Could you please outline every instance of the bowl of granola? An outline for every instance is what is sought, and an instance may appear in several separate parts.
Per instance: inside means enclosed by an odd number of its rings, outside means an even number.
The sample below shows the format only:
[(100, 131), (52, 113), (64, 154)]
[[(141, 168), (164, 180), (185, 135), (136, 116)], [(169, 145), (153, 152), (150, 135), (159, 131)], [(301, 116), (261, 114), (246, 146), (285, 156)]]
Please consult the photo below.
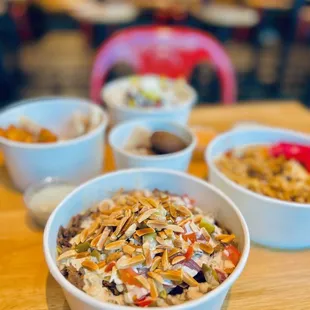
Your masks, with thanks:
[(69, 305), (72, 309), (105, 309), (110, 310), (152, 307), (201, 310), (206, 309), (220, 309), (229, 290), (244, 268), (248, 257), (250, 245), (248, 229), (240, 212), (230, 200), (217, 189), (203, 181), (181, 172), (149, 168), (125, 170), (108, 174), (95, 179), (81, 186), (68, 196), (51, 215), (44, 232), (44, 252), (50, 272), (63, 289)]
[(4, 154), (6, 166), (16, 188), (23, 191), (30, 185), (38, 182), (47, 177), (58, 177), (76, 183), (83, 182), (100, 174), (102, 170), (103, 161), (104, 139), (105, 130), (108, 122), (106, 114), (101, 108), (84, 99), (55, 97), (24, 100), (8, 107), (0, 112), (0, 146)]
[(310, 246), (310, 174), (309, 170), (310, 166), (310, 136), (288, 130), (272, 128), (253, 129), (227, 132), (214, 139), (206, 150), (206, 159), (210, 173), (210, 182), (227, 194), (237, 205), (246, 219), (253, 241), (266, 246), (284, 249), (295, 249), (306, 248)]
[(162, 77), (155, 75), (135, 75), (123, 78), (120, 78), (106, 84), (102, 91), (102, 97), (109, 111), (112, 124), (114, 125), (128, 120), (150, 118), (159, 118), (163, 120), (171, 120), (183, 124), (187, 123), (191, 110), (197, 99), (197, 93), (189, 84), (182, 79), (173, 79)]

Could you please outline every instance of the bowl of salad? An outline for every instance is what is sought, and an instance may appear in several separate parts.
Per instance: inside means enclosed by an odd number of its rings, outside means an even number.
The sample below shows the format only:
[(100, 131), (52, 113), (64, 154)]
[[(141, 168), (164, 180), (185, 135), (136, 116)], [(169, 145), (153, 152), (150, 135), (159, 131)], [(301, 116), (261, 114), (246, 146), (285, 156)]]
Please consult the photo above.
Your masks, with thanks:
[(163, 120), (175, 121), (186, 125), (193, 105), (197, 102), (197, 92), (188, 84), (182, 79), (173, 79), (162, 77), (155, 75), (135, 75), (128, 77), (117, 79), (105, 85), (102, 91), (102, 97), (109, 111), (112, 124), (116, 124), (128, 120), (150, 118), (159, 118)]
[(237, 207), (223, 194), (217, 189), (203, 181), (181, 172), (149, 168), (125, 170), (107, 174), (88, 182), (77, 189), (66, 198), (51, 215), (44, 232), (44, 250), (47, 264), (52, 275), (63, 289), (69, 305), (73, 309), (106, 309), (110, 310), (152, 307), (186, 310), (220, 309), (229, 290), (244, 268), (248, 257), (250, 245), (247, 226)]
[(227, 194), (237, 205), (243, 214), (248, 224), (252, 240), (260, 244), (271, 247), (285, 249), (297, 249), (310, 247), (310, 229), (309, 225), (310, 217), (310, 136), (292, 131), (274, 128), (257, 128), (259, 129), (236, 130), (222, 134), (213, 140), (206, 151), (206, 159), (210, 173), (210, 182)]

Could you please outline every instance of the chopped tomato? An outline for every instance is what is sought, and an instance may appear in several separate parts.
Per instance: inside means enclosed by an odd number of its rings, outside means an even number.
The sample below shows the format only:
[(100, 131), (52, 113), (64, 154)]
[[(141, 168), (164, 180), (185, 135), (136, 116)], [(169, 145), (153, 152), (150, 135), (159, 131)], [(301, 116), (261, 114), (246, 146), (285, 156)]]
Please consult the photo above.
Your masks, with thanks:
[(143, 297), (142, 299), (138, 300), (135, 301), (135, 305), (139, 307), (147, 307), (152, 304), (153, 300), (152, 299), (147, 297)]
[(227, 245), (225, 248), (225, 249), (228, 253), (227, 258), (236, 266), (238, 264), (241, 255), (239, 251), (235, 246), (231, 245)]
[(132, 268), (129, 268), (125, 269), (120, 269), (119, 272), (120, 278), (125, 284), (134, 285), (139, 287), (143, 287), (141, 284), (136, 278), (138, 275)]
[(192, 255), (193, 257), (194, 249), (192, 245), (191, 244), (188, 248), (187, 253), (186, 251), (185, 256), (186, 260), (187, 260), (191, 259)]
[(111, 262), (107, 265), (106, 264), (105, 271), (105, 272), (109, 272), (112, 271), (113, 267), (117, 264), (114, 262), (115, 261)]
[(191, 243), (195, 243), (197, 240), (196, 235), (195, 233), (191, 233), (189, 234), (185, 234), (183, 235), (183, 239), (186, 241), (190, 241)]

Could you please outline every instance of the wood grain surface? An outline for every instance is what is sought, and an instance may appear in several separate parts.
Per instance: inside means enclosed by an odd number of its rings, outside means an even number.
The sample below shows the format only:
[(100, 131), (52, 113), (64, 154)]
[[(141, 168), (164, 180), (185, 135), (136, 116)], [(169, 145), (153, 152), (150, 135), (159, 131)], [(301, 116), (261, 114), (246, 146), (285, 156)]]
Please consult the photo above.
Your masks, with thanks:
[[(0, 263), (0, 310), (65, 310), (69, 308), (65, 300), (61, 289), (49, 273), (44, 260), (42, 245), (42, 232), (30, 219), (24, 207), (22, 195), (14, 189), (5, 168), (3, 159), (0, 155), (0, 242), (1, 246)], [(284, 310), (288, 309), (301, 310), (310, 309), (310, 251), (287, 252), (268, 249), (252, 244), (248, 263), (243, 273), (233, 287), (227, 298), (223, 310)], [(193, 111), (190, 123), (196, 125), (211, 126), (220, 132), (229, 129), (238, 121), (256, 121), (264, 124), (289, 128), (305, 132), (310, 132), (310, 113), (297, 102), (279, 103), (263, 103), (247, 104), (247, 105), (240, 104), (234, 107), (205, 107), (197, 108)], [(205, 164), (201, 161), (193, 161), (189, 172), (203, 178), (207, 173)], [(111, 150), (107, 147), (105, 171), (112, 171), (114, 167)]]

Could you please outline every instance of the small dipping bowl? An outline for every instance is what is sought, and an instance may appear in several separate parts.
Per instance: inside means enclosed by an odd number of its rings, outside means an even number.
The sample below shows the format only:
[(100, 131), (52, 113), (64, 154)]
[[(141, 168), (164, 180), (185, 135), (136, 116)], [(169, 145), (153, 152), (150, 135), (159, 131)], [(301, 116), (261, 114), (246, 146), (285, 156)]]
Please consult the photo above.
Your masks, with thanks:
[[(117, 169), (138, 168), (146, 167), (161, 168), (183, 171), (187, 171), (196, 143), (196, 137), (188, 127), (175, 122), (157, 119), (146, 119), (144, 120), (135, 120), (122, 123), (113, 128), (109, 135), (109, 143), (113, 151), (115, 162)], [(141, 127), (151, 132), (160, 131), (165, 131), (175, 135), (182, 139), (187, 145), (183, 150), (165, 155), (137, 155), (125, 149), (127, 143), (135, 129)]]
[(58, 178), (49, 177), (37, 183), (32, 185), (28, 187), (24, 193), (24, 202), (31, 216), (40, 226), (44, 227), (49, 217), (54, 210), (66, 196), (74, 190), (77, 186), (65, 181)]

